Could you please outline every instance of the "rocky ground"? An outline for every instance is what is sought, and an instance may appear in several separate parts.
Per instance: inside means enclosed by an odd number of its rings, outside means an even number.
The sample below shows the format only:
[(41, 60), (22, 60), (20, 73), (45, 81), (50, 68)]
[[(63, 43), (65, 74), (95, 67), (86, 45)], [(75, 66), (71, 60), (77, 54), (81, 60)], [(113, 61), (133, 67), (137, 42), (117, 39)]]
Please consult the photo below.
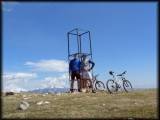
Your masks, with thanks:
[(17, 93), (13, 95), (7, 95), (9, 96), (2, 95), (2, 118), (57, 118), (130, 118), (128, 119), (137, 118), (158, 118), (157, 113), (157, 102), (158, 100), (157, 95), (157, 90), (155, 89), (149, 89), (147, 90), (133, 91), (129, 93), (121, 92), (119, 92), (115, 94), (110, 94), (106, 92), (88, 93), (77, 93), (47, 94), (24, 93)]

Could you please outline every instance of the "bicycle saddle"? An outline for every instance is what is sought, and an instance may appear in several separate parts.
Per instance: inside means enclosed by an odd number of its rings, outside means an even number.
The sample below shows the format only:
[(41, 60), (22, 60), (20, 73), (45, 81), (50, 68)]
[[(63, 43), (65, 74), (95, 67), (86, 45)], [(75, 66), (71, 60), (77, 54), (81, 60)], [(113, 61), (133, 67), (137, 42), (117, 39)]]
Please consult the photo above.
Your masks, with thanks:
[(113, 71), (109, 71), (109, 74), (112, 75), (113, 75), (114, 72)]

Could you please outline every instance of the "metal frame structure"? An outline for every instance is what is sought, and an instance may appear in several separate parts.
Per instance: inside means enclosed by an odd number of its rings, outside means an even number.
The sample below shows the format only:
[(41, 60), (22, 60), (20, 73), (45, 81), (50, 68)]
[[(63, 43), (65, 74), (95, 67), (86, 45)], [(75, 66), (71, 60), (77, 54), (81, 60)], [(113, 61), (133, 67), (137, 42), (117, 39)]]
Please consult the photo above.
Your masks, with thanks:
[[(86, 55), (91, 57), (91, 60), (93, 60), (92, 55), (92, 50), (91, 39), (91, 35), (90, 31), (86, 30), (78, 29), (80, 28), (76, 28), (72, 30), (67, 33), (68, 45), (68, 63), (70, 61), (70, 57), (74, 55), (75, 54), (79, 54), (79, 58), (81, 62), (81, 56), (85, 54)], [(82, 43), (81, 45), (83, 39), (82, 38), (83, 35), (88, 35), (89, 43), (89, 53), (83, 53), (82, 47)], [(72, 36), (76, 36), (77, 42), (77, 53), (71, 54), (70, 45), (71, 44)], [(69, 81), (70, 79), (70, 74), (69, 76)], [(92, 72), (93, 74), (93, 69)], [(76, 47), (75, 45), (74, 47)]]
[[(69, 57), (75, 54), (71, 54), (70, 47), (70, 42), (72, 38), (71, 39), (71, 35), (73, 35), (77, 37), (77, 54), (86, 54), (91, 56), (91, 60), (92, 58), (92, 51), (91, 40), (91, 36), (90, 31), (86, 30), (78, 29), (80, 28), (76, 28), (67, 33), (68, 43), (68, 59), (69, 61)], [(81, 43), (82, 39), (82, 35), (85, 35), (83, 34), (88, 34), (89, 38), (90, 46), (89, 45), (90, 49), (90, 52), (88, 53), (83, 53)]]

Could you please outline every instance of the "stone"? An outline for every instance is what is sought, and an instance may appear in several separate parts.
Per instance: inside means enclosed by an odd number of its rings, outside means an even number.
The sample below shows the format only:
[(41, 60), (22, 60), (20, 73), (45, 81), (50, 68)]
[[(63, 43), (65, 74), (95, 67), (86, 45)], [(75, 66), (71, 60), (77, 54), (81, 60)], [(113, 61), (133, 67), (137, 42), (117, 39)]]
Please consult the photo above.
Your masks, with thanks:
[(37, 102), (37, 105), (40, 105), (44, 103), (44, 101), (41, 101)]
[(32, 98), (30, 97), (25, 97), (22, 99), (26, 100)]
[(60, 93), (55, 94), (59, 96), (62, 94)]
[(29, 109), (27, 108), (30, 106), (28, 102), (24, 101), (20, 102), (18, 109), (23, 110)]
[(86, 93), (86, 89), (83, 88), (82, 91), (84, 93)]
[(24, 99), (26, 96), (27, 95), (23, 95)]
[(14, 92), (7, 92), (6, 91), (5, 96), (14, 95)]
[(43, 102), (46, 104), (47, 104), (51, 103), (48, 101)]
[(104, 106), (105, 106), (105, 104), (101, 104)]

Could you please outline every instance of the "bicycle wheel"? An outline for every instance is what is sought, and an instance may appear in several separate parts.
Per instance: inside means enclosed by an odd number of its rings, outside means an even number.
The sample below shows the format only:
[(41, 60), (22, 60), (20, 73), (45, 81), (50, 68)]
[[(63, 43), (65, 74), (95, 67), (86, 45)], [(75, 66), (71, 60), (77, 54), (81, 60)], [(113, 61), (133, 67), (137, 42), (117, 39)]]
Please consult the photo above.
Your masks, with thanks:
[(107, 90), (108, 90), (110, 94), (118, 91), (118, 86), (116, 82), (114, 80), (110, 79), (109, 79), (106, 84), (107, 88)]
[(104, 91), (105, 90), (105, 86), (103, 82), (101, 81), (96, 81), (95, 86), (96, 90), (99, 90)]
[(128, 92), (132, 91), (132, 84), (127, 80), (123, 80), (123, 86), (125, 91)]

